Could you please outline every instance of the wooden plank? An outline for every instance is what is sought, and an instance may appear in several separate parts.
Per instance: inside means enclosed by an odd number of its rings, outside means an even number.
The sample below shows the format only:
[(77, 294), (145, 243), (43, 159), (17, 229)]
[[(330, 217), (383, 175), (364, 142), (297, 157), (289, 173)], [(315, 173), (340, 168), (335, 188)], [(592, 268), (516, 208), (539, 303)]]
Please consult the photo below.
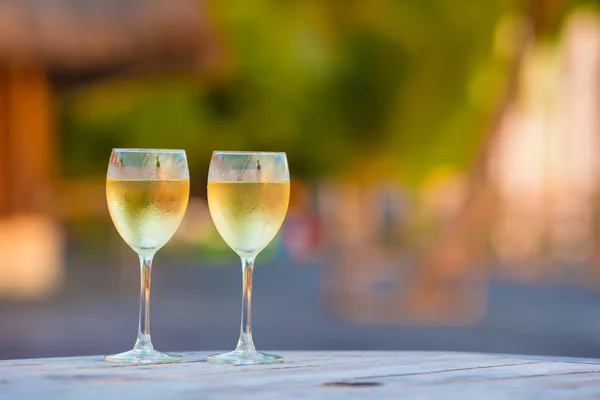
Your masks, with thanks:
[(587, 399), (600, 398), (600, 360), (588, 359), (567, 359), (489, 354), (441, 352), (281, 352), (286, 358), (286, 363), (267, 366), (247, 366), (243, 367), (209, 364), (204, 361), (207, 352), (185, 353), (184, 362), (173, 364), (135, 366), (105, 363), (100, 356), (86, 357), (0, 361), (0, 400), (37, 398), (52, 399), (104, 399), (108, 398), (131, 399), (226, 399), (231, 398), (290, 399), (355, 399), (366, 398), (389, 399), (421, 399), (426, 398), (463, 399)]

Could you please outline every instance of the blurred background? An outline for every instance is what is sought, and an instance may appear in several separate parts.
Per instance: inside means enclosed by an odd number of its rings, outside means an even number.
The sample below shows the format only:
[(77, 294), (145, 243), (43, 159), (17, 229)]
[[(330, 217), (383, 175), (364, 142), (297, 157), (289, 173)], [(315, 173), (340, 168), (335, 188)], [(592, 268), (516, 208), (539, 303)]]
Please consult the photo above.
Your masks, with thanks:
[(193, 192), (185, 219), (173, 240), (156, 255), (153, 274), (152, 329), (154, 345), (161, 350), (226, 350), (234, 347), (239, 330), (241, 278), (239, 261), (215, 231), (206, 204), (206, 175), (212, 150), (274, 150), (287, 152), (292, 173), (292, 197), (287, 218), (276, 240), (258, 257), (254, 283), (254, 337), (259, 349), (456, 350), (600, 357), (600, 10), (593, 1), (557, 0), (420, 0), (254, 0), (251, 7), (245, 0), (12, 0), (0, 2), (0, 358), (101, 354), (129, 350), (135, 341), (138, 315), (139, 271), (137, 258), (115, 231), (105, 204), (105, 174), (112, 147), (184, 148), (188, 154)]

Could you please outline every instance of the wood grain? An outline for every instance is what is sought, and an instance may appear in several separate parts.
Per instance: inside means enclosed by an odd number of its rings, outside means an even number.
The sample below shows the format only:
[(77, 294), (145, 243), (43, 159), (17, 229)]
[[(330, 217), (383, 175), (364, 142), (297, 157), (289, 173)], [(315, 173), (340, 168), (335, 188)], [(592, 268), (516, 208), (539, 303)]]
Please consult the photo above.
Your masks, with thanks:
[(184, 353), (184, 361), (180, 363), (144, 366), (135, 366), (105, 363), (100, 356), (0, 361), (0, 399), (87, 399), (232, 399), (236, 398), (285, 399), (430, 399), (593, 399), (600, 398), (600, 360), (451, 352), (274, 352), (285, 356), (286, 363), (268, 366), (248, 366), (244, 367), (208, 364), (204, 360), (207, 353), (201, 352)]

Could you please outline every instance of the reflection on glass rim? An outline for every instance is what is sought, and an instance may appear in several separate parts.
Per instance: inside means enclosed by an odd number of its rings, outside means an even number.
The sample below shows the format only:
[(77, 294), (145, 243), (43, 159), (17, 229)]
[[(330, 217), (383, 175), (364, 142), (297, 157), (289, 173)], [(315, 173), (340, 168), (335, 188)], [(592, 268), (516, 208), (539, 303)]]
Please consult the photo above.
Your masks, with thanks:
[(234, 155), (238, 154), (241, 155), (286, 155), (286, 153), (284, 152), (277, 152), (255, 151), (213, 151), (213, 154)]
[(112, 151), (116, 152), (120, 152), (143, 153), (181, 153), (181, 152), (185, 153), (185, 150), (181, 149), (153, 149), (147, 148), (149, 149), (141, 148), (113, 148)]

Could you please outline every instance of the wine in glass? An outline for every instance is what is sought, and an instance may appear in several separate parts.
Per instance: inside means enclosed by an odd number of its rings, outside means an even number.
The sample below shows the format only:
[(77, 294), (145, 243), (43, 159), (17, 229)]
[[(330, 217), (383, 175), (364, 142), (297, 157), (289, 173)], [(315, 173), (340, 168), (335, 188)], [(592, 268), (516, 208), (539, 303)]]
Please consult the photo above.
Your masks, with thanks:
[(272, 240), (280, 229), (286, 215), (290, 194), (289, 171), (285, 153), (215, 151), (212, 156), (208, 178), (208, 204), (213, 221), (219, 233), (225, 241), (241, 258), (243, 279), (241, 329), (236, 349), (227, 353), (207, 356), (207, 361), (215, 363), (225, 363), (241, 365), (275, 363), (284, 361), (281, 356), (265, 354), (256, 350), (253, 341), (251, 327), (251, 313), (252, 279), (255, 258)]
[(141, 285), (139, 327), (137, 339), (133, 349), (123, 353), (105, 356), (106, 361), (141, 364), (173, 362), (181, 360), (182, 356), (163, 353), (153, 349), (150, 333), (149, 304), (152, 262), (154, 254), (169, 241), (176, 231), (186, 211), (189, 195), (189, 175), (185, 150), (126, 149), (113, 149), (110, 159), (107, 175), (106, 192), (109, 211), (115, 227), (124, 240), (139, 256), (141, 269)]

